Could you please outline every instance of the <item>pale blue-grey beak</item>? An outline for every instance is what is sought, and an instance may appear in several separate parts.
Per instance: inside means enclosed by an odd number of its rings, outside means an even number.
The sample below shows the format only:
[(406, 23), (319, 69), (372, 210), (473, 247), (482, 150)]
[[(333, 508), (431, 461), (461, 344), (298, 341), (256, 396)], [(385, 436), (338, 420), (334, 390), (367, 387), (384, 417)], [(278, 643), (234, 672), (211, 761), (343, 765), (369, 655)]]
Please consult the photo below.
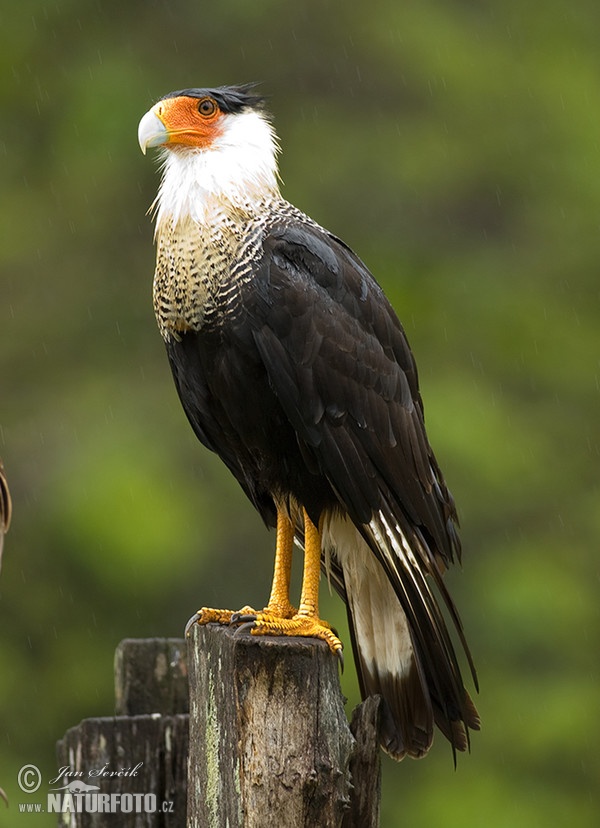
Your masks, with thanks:
[(160, 146), (168, 142), (169, 138), (168, 130), (152, 108), (143, 116), (139, 124), (138, 131), (138, 140), (143, 154), (146, 154), (147, 149), (153, 147)]

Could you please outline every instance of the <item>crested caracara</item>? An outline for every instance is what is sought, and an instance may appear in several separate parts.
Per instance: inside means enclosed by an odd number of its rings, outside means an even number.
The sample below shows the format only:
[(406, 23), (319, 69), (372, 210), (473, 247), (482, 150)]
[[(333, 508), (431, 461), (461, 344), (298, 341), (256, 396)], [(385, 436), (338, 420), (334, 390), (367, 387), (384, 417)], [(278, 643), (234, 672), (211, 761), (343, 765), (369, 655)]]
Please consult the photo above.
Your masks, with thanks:
[[(382, 747), (395, 758), (423, 756), (430, 748), (435, 723), (458, 751), (469, 747), (469, 730), (480, 727), (477, 712), (464, 685), (450, 629), (464, 650), (476, 685), (475, 673), (458, 614), (443, 581), (444, 570), (460, 556), (455, 506), (427, 438), (415, 363), (401, 323), (370, 271), (348, 246), (281, 197), (277, 174), (277, 140), (262, 99), (251, 85), (209, 89), (186, 89), (165, 95), (143, 117), (139, 126), (140, 148), (161, 147), (162, 179), (155, 204), (157, 257), (153, 291), (155, 313), (182, 405), (199, 440), (223, 460), (267, 525), (276, 528), (275, 568), (270, 598), (265, 609), (233, 611), (201, 608), (191, 622), (249, 623), (254, 634), (314, 636), (325, 640), (334, 652), (341, 653), (341, 640), (318, 613), (318, 587), (321, 567), (345, 602), (362, 696), (380, 694), (383, 699)], [(290, 568), (294, 541), (304, 550), (303, 582), (298, 608), (289, 599)]]

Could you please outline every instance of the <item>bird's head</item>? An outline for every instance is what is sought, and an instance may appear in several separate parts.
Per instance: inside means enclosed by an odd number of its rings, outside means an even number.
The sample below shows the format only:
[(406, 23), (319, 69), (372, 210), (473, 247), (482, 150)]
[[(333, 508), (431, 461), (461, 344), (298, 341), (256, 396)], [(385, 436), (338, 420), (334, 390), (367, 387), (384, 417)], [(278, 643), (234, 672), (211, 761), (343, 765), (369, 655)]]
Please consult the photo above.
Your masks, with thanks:
[(170, 93), (159, 100), (141, 119), (138, 130), (139, 143), (144, 155), (149, 147), (163, 147), (164, 173), (157, 201), (159, 217), (167, 215), (177, 218), (189, 211), (201, 220), (203, 211), (211, 200), (230, 202), (237, 206), (278, 191), (276, 158), (277, 140), (264, 107), (264, 99), (255, 94), (254, 85), (220, 87), (215, 89), (186, 89)]

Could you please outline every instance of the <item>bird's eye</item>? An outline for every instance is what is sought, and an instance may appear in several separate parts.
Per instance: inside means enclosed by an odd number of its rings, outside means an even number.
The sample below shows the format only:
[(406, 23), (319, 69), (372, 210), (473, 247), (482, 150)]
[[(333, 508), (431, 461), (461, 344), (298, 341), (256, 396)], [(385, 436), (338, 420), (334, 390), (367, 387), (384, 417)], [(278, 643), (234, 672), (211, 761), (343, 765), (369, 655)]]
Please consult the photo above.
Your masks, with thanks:
[(210, 117), (214, 115), (217, 110), (217, 106), (214, 100), (210, 98), (204, 98), (199, 102), (198, 107), (198, 112), (204, 117)]

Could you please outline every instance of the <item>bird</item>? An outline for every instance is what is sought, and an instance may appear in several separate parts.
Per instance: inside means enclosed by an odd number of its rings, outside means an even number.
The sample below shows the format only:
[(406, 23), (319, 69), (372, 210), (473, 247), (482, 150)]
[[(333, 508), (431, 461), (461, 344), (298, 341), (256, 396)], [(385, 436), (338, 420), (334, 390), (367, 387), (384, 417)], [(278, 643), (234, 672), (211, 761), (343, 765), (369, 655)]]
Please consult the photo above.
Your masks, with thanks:
[[(458, 643), (477, 689), (477, 675), (460, 618), (442, 575), (461, 555), (456, 507), (428, 441), (415, 361), (399, 318), (367, 266), (347, 245), (281, 196), (278, 168), (279, 142), (267, 104), (255, 83), (207, 88), (186, 88), (164, 95), (142, 116), (137, 133), (141, 150), (157, 148), (162, 169), (158, 193), (149, 211), (155, 219), (156, 266), (153, 284), (154, 310), (180, 401), (198, 440), (222, 459), (268, 527), (276, 529), (275, 565), (269, 601), (262, 610), (247, 606), (237, 611), (203, 607), (190, 618), (186, 632), (196, 623), (238, 624), (256, 635), (306, 636), (324, 640), (334, 654), (341, 655), (343, 645), (334, 628), (319, 616), (319, 583), (322, 572), (346, 604), (351, 641), (362, 697), (381, 696), (380, 746), (395, 759), (423, 757), (430, 750), (436, 725), (450, 742), (453, 754), (470, 749), (470, 731), (480, 729), (480, 718), (462, 677)], [(303, 574), (298, 607), (290, 599), (290, 569), (294, 546), (303, 550)]]
[(10, 493), (7, 482), (2, 461), (0, 459), (0, 568), (1, 568), (4, 537), (10, 526), (12, 511), (12, 503)]

